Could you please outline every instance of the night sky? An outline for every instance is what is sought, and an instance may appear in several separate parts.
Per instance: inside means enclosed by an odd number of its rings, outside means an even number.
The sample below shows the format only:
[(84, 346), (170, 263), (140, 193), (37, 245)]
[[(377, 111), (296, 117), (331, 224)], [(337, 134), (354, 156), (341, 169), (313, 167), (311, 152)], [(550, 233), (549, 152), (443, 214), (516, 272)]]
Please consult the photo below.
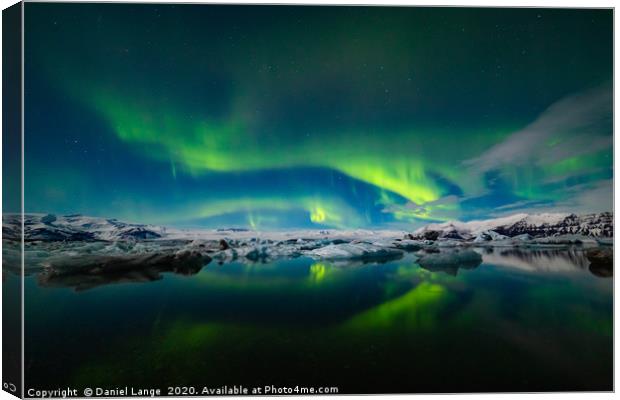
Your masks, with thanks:
[(452, 219), (471, 220), (521, 212), (595, 212), (612, 210), (613, 151), (612, 146), (612, 10), (236, 6), (25, 3), (25, 191), (27, 212), (74, 213), (177, 226), (280, 228), (412, 228), (430, 222)]

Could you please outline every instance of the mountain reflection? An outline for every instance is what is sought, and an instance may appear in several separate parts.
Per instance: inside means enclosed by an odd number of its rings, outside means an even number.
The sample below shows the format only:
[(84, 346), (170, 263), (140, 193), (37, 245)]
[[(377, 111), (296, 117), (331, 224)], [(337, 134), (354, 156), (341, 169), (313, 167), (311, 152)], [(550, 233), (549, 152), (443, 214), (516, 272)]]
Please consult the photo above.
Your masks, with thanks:
[[(583, 250), (584, 249), (576, 248), (550, 249), (524, 249), (514, 248), (504, 249), (490, 248), (478, 251), (482, 254), (484, 263), (494, 265), (503, 268), (508, 268), (531, 272), (560, 273), (590, 270), (594, 275), (601, 276), (606, 276), (602, 273), (597, 273), (588, 268), (590, 263)], [(611, 271), (606, 272), (611, 274)]]

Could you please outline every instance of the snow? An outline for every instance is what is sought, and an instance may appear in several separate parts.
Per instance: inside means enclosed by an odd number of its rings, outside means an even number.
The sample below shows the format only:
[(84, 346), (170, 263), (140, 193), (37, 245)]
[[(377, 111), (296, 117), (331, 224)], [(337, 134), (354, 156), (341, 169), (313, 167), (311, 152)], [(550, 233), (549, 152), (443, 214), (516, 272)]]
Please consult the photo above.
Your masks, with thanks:
[(388, 258), (396, 258), (402, 256), (403, 252), (399, 250), (391, 249), (367, 243), (345, 243), (341, 244), (333, 244), (310, 251), (307, 255), (315, 258), (332, 260), (355, 259)]

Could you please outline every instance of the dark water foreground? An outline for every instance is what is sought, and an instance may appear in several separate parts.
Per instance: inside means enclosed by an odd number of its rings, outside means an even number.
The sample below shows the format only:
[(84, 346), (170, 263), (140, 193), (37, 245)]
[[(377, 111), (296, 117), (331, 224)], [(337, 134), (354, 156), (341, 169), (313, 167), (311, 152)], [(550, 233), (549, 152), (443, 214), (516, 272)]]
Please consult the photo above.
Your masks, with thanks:
[(117, 276), (90, 290), (75, 291), (76, 281), (52, 287), (40, 287), (36, 276), (26, 278), (26, 388), (49, 389), (60, 387), (125, 387), (161, 388), (165, 395), (167, 386), (191, 385), (200, 388), (226, 385), (263, 386), (335, 386), (344, 393), (612, 390), (613, 354), (612, 278), (590, 268), (580, 249), (535, 251), (497, 249), (483, 251), (483, 264), (476, 266), (440, 268), (430, 271), (405, 258), (382, 264), (337, 265), (303, 258), (266, 264), (209, 264), (191, 277), (167, 272), (161, 280), (143, 283), (143, 277)]

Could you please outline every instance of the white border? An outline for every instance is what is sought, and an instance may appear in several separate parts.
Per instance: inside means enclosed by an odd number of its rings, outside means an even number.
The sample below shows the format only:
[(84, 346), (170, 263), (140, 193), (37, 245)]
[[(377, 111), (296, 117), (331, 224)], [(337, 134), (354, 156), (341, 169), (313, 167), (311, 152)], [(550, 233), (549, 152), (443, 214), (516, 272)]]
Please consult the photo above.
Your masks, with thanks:
[[(317, 5), (363, 5), (448, 6), (490, 7), (531, 7), (592, 8), (615, 8), (616, 2), (600, 0), (581, 1), (575, 0), (501, 1), (486, 0), (470, 1), (448, 0), (439, 1), (419, 0), (411, 1), (387, 0), (294, 0), (280, 1), (244, 0), (237, 3), (250, 4), (294, 4)], [(585, 398), (592, 399), (611, 398), (615, 394), (603, 393), (553, 393), (549, 394), (475, 394), (453, 395), (382, 395), (377, 397), (388, 399), (401, 399), (405, 397), (414, 397), (418, 399), (435, 399), (452, 398), (456, 396), (471, 398), (481, 396), (492, 399), (526, 399), (542, 398), (555, 400), (564, 399), (568, 400)], [(153, 0), (147, 1), (133, 0), (132, 3), (178, 3), (231, 4), (235, 1), (227, 0), (192, 1), (172, 0)], [(616, 102), (614, 101), (614, 177), (618, 166), (615, 137), (618, 120), (615, 116), (619, 115)], [(24, 187), (23, 183), (24, 173), (24, 116), (22, 112), (22, 214), (24, 210)], [(618, 67), (616, 47), (618, 32), (614, 29), (614, 77), (618, 76)], [(618, 210), (619, 199), (617, 186), (614, 178), (614, 210)], [(24, 39), (22, 31), (22, 110), (24, 106), (23, 95), (24, 91), (23, 48)], [(4, 9), (16, 3), (14, 0), (0, 0), (0, 5)], [(365, 398), (368, 396), (322, 396), (322, 398)], [(0, 390), (0, 400), (7, 400), (16, 398)], [(616, 316), (615, 312), (618, 298), (614, 295), (614, 334), (616, 331)], [(614, 367), (614, 383), (618, 384), (618, 370)], [(287, 398), (308, 398), (314, 396), (287, 396)], [(614, 264), (619, 266), (617, 253), (614, 257)], [(614, 277), (614, 294), (616, 293), (617, 281)], [(110, 4), (124, 1), (108, 0)], [(22, 306), (23, 302), (24, 289), (22, 280)], [(22, 309), (22, 334), (24, 328), (23, 313)], [(64, 2), (81, 2), (72, 0), (65, 0)], [(616, 88), (614, 83), (614, 99), (616, 94)], [(40, 0), (29, 0), (26, 2), (36, 2)], [(614, 28), (615, 26), (616, 16), (614, 11)], [(0, 173), (0, 194), (2, 178)], [(22, 278), (24, 266), (22, 257)], [(0, 95), (0, 110), (2, 105), (2, 100)], [(22, 341), (22, 360), (24, 350)], [(23, 24), (23, 7), (22, 9), (22, 28)], [(3, 69), (0, 64), (0, 76)], [(614, 352), (615, 350), (615, 334), (614, 336)], [(22, 236), (23, 234), (23, 219), (22, 221)], [(0, 362), (0, 377), (2, 371)], [(22, 371), (22, 386), (23, 384), (23, 369)], [(260, 398), (268, 398), (268, 396), (261, 396)], [(0, 30), (0, 44), (1, 42), (1, 28)], [(1, 153), (1, 139), (0, 141), (0, 155)], [(617, 358), (615, 353), (614, 364)], [(0, 162), (0, 171), (2, 167)]]

